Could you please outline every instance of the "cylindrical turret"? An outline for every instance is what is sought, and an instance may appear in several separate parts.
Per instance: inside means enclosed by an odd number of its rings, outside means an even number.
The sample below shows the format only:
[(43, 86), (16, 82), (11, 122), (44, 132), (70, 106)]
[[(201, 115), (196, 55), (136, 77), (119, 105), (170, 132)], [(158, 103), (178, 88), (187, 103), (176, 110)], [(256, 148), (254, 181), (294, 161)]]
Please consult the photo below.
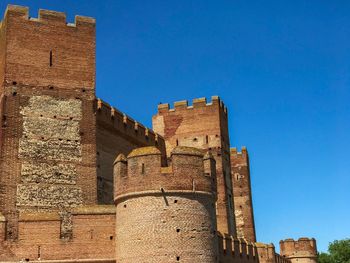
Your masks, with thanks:
[(317, 263), (317, 251), (316, 240), (313, 238), (298, 238), (300, 239), (296, 241), (292, 239), (288, 239), (280, 241), (280, 251), (281, 255), (289, 259), (292, 263), (296, 262), (301, 263)]
[(115, 182), (115, 203), (117, 208), (116, 231), (116, 259), (117, 263), (146, 262), (204, 262), (213, 263), (218, 261), (215, 208), (215, 199), (216, 195), (213, 187), (216, 170), (209, 167), (215, 163), (210, 155), (206, 155), (204, 168), (202, 153), (198, 149), (187, 147), (176, 147), (171, 154), (171, 167), (161, 167), (161, 153), (154, 147), (144, 147), (132, 151), (127, 158), (119, 155), (114, 164)]

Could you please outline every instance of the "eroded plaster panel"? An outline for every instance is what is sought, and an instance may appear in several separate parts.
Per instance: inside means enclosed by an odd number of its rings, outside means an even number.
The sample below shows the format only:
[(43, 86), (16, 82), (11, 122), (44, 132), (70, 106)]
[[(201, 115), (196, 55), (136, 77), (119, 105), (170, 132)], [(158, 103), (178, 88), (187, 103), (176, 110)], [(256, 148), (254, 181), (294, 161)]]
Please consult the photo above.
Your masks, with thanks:
[(49, 96), (32, 96), (29, 101), (28, 105), (22, 108), (21, 113), (22, 115), (26, 116), (34, 114), (40, 116), (40, 115), (44, 116), (57, 117), (63, 117), (76, 119), (81, 120), (82, 116), (82, 104), (81, 100), (75, 99), (59, 99)]
[(60, 140), (41, 140), (37, 139), (21, 138), (19, 146), (19, 157), (22, 158), (38, 160), (45, 160), (70, 161), (81, 161), (81, 143), (76, 141)]
[(82, 204), (82, 192), (80, 187), (71, 186), (63, 185), (31, 184), (19, 184), (17, 187), (17, 206), (25, 206), (48, 207), (72, 207), (77, 206)]
[(71, 164), (53, 164), (49, 163), (29, 162), (23, 162), (21, 169), (21, 178), (22, 182), (27, 183), (43, 183), (41, 182), (56, 184), (76, 184), (77, 171), (76, 170), (75, 165)]
[(19, 142), (19, 158), (23, 160), (21, 168), (21, 183), (17, 187), (17, 204), (22, 210), (24, 207), (33, 208), (48, 208), (53, 209), (78, 206), (82, 204), (82, 192), (81, 188), (76, 186), (78, 175), (76, 166), (82, 161), (82, 150), (80, 130), (80, 121), (82, 117), (82, 104), (81, 100), (75, 99), (65, 99), (46, 96), (31, 96), (26, 105), (21, 108), (21, 113), (23, 117), (23, 131), (22, 136)]
[(79, 122), (77, 121), (65, 119), (55, 119), (43, 117), (23, 117), (23, 135), (32, 138), (46, 138), (55, 139), (76, 140), (80, 140), (79, 129)]

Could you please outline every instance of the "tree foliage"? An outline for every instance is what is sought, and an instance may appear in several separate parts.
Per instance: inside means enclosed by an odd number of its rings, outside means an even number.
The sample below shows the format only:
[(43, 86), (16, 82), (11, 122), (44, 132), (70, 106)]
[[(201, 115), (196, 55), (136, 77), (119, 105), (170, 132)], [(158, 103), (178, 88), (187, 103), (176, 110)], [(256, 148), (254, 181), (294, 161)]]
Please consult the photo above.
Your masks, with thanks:
[(335, 240), (334, 242), (330, 243), (328, 249), (328, 253), (321, 253), (318, 255), (318, 259), (319, 263), (350, 263), (350, 239), (345, 239), (341, 240)]

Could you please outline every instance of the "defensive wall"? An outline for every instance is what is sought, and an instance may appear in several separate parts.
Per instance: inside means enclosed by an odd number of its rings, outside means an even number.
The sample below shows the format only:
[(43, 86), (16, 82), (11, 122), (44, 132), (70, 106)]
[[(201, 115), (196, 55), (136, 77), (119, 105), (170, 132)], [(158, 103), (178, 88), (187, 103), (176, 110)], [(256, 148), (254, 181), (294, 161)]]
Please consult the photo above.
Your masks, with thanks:
[(127, 155), (135, 148), (147, 146), (155, 146), (164, 154), (162, 159), (165, 159), (165, 143), (163, 138), (151, 130), (115, 108), (98, 98), (96, 101), (97, 143), (97, 175), (98, 197), (98, 202), (101, 204), (113, 204), (113, 164), (115, 157), (121, 154)]
[(262, 243), (250, 242), (243, 238), (237, 238), (227, 235), (222, 236), (219, 232), (218, 239), (219, 244), (220, 258), (219, 263), (255, 263), (291, 263), (289, 260), (275, 252), (275, 248), (273, 244), (266, 244)]
[(227, 109), (218, 96), (213, 96), (210, 103), (204, 98), (193, 99), (191, 107), (187, 100), (179, 101), (174, 103), (174, 108), (170, 108), (168, 104), (162, 104), (158, 105), (158, 113), (152, 119), (153, 129), (164, 138), (168, 157), (172, 150), (177, 146), (187, 146), (201, 149), (212, 152), (216, 161), (217, 187), (218, 198), (216, 207), (218, 230), (223, 233), (228, 233), (232, 235), (236, 235), (234, 212), (234, 204), (232, 188), (229, 146), (228, 121), (227, 118)]
[(4, 217), (0, 218), (0, 256), (1, 262), (17, 262), (21, 260), (30, 262), (37, 261), (43, 262), (53, 260), (57, 262), (115, 262), (115, 206), (89, 206), (72, 209), (69, 213), (52, 212), (30, 213), (21, 212), (19, 218), (18, 241), (6, 240), (5, 232), (6, 226), (6, 221)]

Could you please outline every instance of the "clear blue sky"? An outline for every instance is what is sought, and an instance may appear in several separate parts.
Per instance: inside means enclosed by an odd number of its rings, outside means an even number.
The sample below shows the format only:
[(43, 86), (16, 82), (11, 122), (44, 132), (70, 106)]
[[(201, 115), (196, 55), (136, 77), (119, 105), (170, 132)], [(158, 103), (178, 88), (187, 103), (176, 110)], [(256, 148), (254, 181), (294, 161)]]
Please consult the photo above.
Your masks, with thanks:
[(257, 234), (260, 241), (277, 243), (282, 238), (306, 236), (317, 238), (320, 251), (325, 251), (329, 241), (350, 237), (350, 105), (350, 1), (303, 0), (277, 1), (256, 1), (234, 0), (227, 1), (179, 0), (175, 1), (113, 0), (93, 1), (73, 0), (47, 1), (1, 0), (0, 7), (3, 12), (9, 2), (31, 7), (31, 16), (36, 17), (38, 7), (66, 12), (71, 22), (76, 13), (97, 18), (97, 95), (146, 125), (151, 126), (151, 117), (156, 111), (157, 103), (215, 95), (220, 95), (229, 109), (230, 134), (231, 146), (247, 145), (250, 154), (253, 194)]

